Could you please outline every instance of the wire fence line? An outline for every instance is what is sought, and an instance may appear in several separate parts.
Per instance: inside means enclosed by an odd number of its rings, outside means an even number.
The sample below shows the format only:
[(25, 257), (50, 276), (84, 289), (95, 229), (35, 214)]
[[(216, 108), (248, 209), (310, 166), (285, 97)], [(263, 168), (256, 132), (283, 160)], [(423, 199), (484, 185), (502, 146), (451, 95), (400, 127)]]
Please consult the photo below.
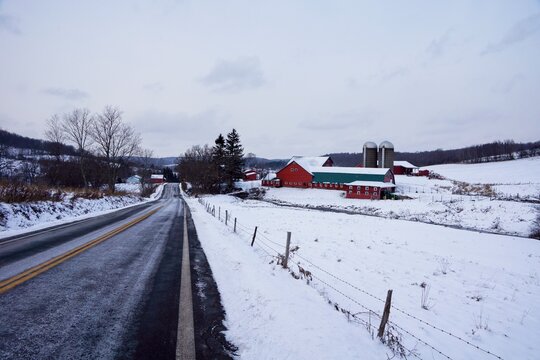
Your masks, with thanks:
[[(299, 267), (299, 269), (303, 269), (306, 265), (294, 260), (295, 256), (307, 263), (312, 267), (355, 290), (385, 304), (385, 300), (347, 281), (318, 265), (295, 251), (289, 257), (289, 261)], [(503, 358), (490, 351), (479, 346), (451, 332), (430, 323), (392, 304), (391, 308), (412, 319), (468, 345), (473, 349), (478, 350), (498, 359), (503, 360)], [(259, 231), (256, 233), (257, 241), (252, 242), (268, 256), (278, 259), (285, 257), (282, 253), (267, 243), (267, 242), (285, 249), (285, 245), (278, 243)], [(236, 217), (233, 225), (231, 221), (221, 218), (220, 213), (216, 218), (215, 211), (215, 206), (199, 198), (199, 203), (205, 207), (208, 212), (221, 222), (227, 226), (241, 231), (250, 237), (255, 236), (254, 232), (255, 226), (250, 227), (240, 223)], [(356, 299), (346, 294), (341, 290), (332, 285), (320, 278), (320, 276), (313, 275), (313, 272), (309, 272), (309, 276), (313, 278), (360, 307), (376, 317), (381, 318), (380, 314), (366, 306)], [(392, 321), (387, 322), (407, 334), (419, 342), (428, 347), (440, 355), (447, 359), (453, 359), (449, 356), (396, 323)], [(353, 314), (348, 313), (363, 324), (370, 328), (375, 328), (372, 324), (368, 324), (365, 320), (359, 318)], [(413, 351), (407, 349), (409, 354), (419, 358)], [(225, 211), (226, 216), (232, 218), (231, 211)]]

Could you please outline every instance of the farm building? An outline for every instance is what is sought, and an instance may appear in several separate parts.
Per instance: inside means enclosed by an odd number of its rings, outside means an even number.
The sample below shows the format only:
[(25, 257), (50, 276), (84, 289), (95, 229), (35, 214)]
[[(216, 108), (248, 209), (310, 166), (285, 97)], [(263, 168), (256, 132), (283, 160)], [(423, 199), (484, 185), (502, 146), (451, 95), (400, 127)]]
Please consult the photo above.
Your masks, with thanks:
[(414, 165), (407, 161), (394, 161), (393, 171), (395, 175), (412, 175), (413, 173), (418, 171), (418, 167)]
[(321, 167), (322, 168), (313, 169), (313, 183), (334, 183), (343, 184), (355, 181), (387, 182), (395, 183), (393, 172), (389, 169), (385, 168), (370, 168), (348, 167), (329, 167), (325, 168)]
[(395, 184), (390, 182), (381, 182), (359, 181), (355, 181), (350, 183), (344, 184), (347, 186), (346, 193), (346, 198), (373, 199), (379, 199), (383, 198), (390, 193), (394, 191), (395, 187)]
[(295, 187), (301, 187), (306, 188), (313, 182), (313, 176), (312, 169), (324, 167), (330, 167), (334, 164), (330, 157), (305, 157), (295, 156), (290, 160), (286, 166), (277, 172), (276, 176), (280, 181), (280, 186)]
[[(319, 188), (345, 191), (348, 197), (355, 198), (382, 198), (385, 194), (394, 190), (395, 186), (394, 174), (390, 169), (382, 168), (335, 167), (333, 166), (333, 161), (328, 157), (293, 157), (286, 166), (277, 172), (275, 178), (269, 179), (263, 179), (262, 186), (279, 187)], [(366, 189), (365, 183), (369, 184), (369, 189)]]
[(257, 172), (253, 170), (245, 170), (243, 173), (243, 180), (246, 181), (250, 181), (257, 180), (258, 176), (257, 177)]
[(152, 174), (150, 180), (151, 183), (155, 183), (157, 184), (164, 183), (164, 175), (162, 174)]
[(134, 175), (132, 176), (131, 176), (126, 179), (126, 183), (131, 184), (140, 184), (142, 180), (142, 178), (138, 175)]

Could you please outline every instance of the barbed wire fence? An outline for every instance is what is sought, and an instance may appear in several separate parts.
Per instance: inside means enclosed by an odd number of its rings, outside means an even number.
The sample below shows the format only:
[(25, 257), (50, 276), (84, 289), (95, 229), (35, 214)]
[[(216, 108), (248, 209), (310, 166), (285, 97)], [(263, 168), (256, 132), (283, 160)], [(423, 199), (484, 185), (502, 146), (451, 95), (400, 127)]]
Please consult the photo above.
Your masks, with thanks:
[[(388, 301), (336, 275), (298, 253), (298, 246), (289, 248), (284, 244), (271, 239), (261, 231), (258, 231), (258, 226), (250, 226), (244, 223), (240, 223), (236, 217), (233, 221), (232, 213), (227, 209), (223, 209), (212, 204), (202, 198), (198, 198), (199, 203), (205, 208), (208, 213), (240, 236), (243, 235), (251, 240), (251, 247), (255, 246), (264, 253), (264, 257), (270, 259), (270, 263), (274, 262), (278, 265), (295, 265), (299, 268), (297, 273), (289, 266), (283, 266), (296, 279), (305, 279), (307, 284), (317, 288), (312, 282), (315, 278), (318, 282), (364, 310), (354, 313), (328, 298), (327, 301), (337, 310), (346, 315), (348, 319), (364, 326), (374, 338), (374, 333), (380, 329), (382, 325), (378, 328), (371, 323), (372, 317), (382, 320), (384, 316), (364, 304), (352, 296), (321, 278), (318, 272), (324, 274), (354, 290), (384, 304), (390, 308), (413, 320), (431, 328), (464, 344), (475, 350), (482, 352), (494, 358), (502, 360), (502, 357), (489, 350), (479, 346), (462, 337), (422, 319), (392, 304), (386, 305)], [(416, 349), (410, 349), (405, 347), (402, 342), (403, 334), (406, 334), (419, 343), (427, 347), (433, 352), (446, 359), (452, 359), (449, 355), (402, 326), (389, 319), (385, 324), (386, 328), (384, 334), (380, 339), (392, 350), (393, 354), (406, 358), (410, 356), (421, 359)], [(284, 254), (289, 254), (286, 260)], [(302, 260), (297, 262), (296, 258)]]

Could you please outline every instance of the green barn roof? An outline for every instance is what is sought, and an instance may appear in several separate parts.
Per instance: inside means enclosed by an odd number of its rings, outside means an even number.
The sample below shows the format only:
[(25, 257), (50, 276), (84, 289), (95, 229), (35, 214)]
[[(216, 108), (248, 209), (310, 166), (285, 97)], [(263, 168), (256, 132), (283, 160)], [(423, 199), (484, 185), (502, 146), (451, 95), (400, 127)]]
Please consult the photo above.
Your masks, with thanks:
[(356, 181), (385, 182), (383, 181), (390, 170), (385, 168), (361, 168), (339, 167), (323, 167), (315, 169), (312, 169), (313, 177), (313, 182), (324, 183), (350, 183)]

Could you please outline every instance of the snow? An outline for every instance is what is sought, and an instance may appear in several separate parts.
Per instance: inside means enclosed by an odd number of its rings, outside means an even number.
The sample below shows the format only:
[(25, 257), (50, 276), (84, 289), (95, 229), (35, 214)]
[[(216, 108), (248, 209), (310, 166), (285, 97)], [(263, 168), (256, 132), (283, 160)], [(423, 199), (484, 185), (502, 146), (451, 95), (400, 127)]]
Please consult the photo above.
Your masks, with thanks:
[(196, 200), (187, 198), (197, 229), (197, 233), (213, 272), (226, 313), (227, 338), (238, 347), (238, 354), (240, 359), (343, 359), (354, 358), (361, 354), (368, 359), (386, 359), (386, 348), (360, 333), (355, 324), (348, 322), (323, 300), (317, 291), (297, 281), (275, 264), (268, 264), (270, 259), (264, 251), (256, 247), (250, 248), (247, 236), (239, 236), (223, 225), (219, 225), (214, 217), (210, 216)]
[(354, 182), (347, 183), (344, 185), (353, 186), (366, 186), (384, 188), (391, 188), (395, 187), (395, 184), (386, 182), (382, 182), (364, 181), (352, 181)]
[(396, 192), (412, 198), (404, 200), (365, 200), (345, 198), (345, 191), (318, 189), (270, 188), (266, 190), (265, 199), (276, 203), (301, 207), (322, 208), (363, 214), (393, 219), (399, 219), (467, 228), (497, 233), (524, 236), (529, 236), (537, 212), (535, 204), (514, 201), (496, 200), (480, 196), (452, 195), (446, 187), (450, 182), (410, 176), (408, 180), (419, 180), (418, 184), (412, 181), (407, 184), (400, 180), (401, 176), (396, 176), (397, 187)]
[(311, 173), (312, 173), (313, 169), (316, 168), (322, 167), (326, 161), (328, 161), (329, 157), (313, 157), (297, 156), (292, 157), (287, 164), (288, 165), (293, 162), (295, 162), (307, 171)]
[(260, 180), (253, 180), (251, 181), (241, 181), (235, 182), (235, 187), (237, 188), (245, 191), (248, 190), (255, 188), (261, 187), (262, 181)]
[[(0, 238), (4, 238), (42, 229), (71, 222), (101, 215), (150, 201), (154, 201), (160, 197), (163, 190), (163, 185), (159, 185), (153, 194), (148, 198), (143, 198), (135, 194), (122, 196), (106, 196), (100, 199), (93, 199), (73, 198), (67, 195), (61, 202), (46, 201), (27, 203), (9, 204), (0, 202)], [(117, 184), (121, 188), (127, 184)]]
[(140, 194), (141, 188), (141, 184), (139, 183), (119, 183), (114, 186), (117, 191), (121, 191), (134, 194)]
[[(347, 316), (333, 308), (334, 303), (367, 321), (369, 317), (362, 305), (378, 313), (382, 312), (384, 303), (375, 298), (385, 299), (388, 288), (393, 290), (393, 305), (403, 311), (506, 359), (536, 359), (540, 348), (537, 338), (540, 322), (540, 242), (530, 239), (474, 232), (415, 222), (280, 206), (261, 201), (249, 200), (243, 201), (230, 196), (206, 196), (204, 200), (216, 207), (216, 218), (209, 215), (195, 199), (188, 199), (199, 236), (217, 282), (226, 312), (227, 337), (240, 348), (239, 353), (241, 359), (259, 359), (263, 353), (267, 358), (291, 358), (343, 359), (348, 358), (386, 359), (391, 351), (372, 338), (363, 325), (347, 320)], [(394, 308), (389, 320), (454, 359), (493, 359), (493, 357), (406, 315)], [(287, 230), (293, 232), (291, 245), (300, 247), (292, 255), (290, 268), (298, 274), (297, 262), (314, 276), (309, 286), (305, 280), (296, 280), (274, 263), (262, 249), (273, 255), (273, 249), (283, 253)], [(403, 346), (416, 351), (421, 359), (440, 359), (444, 357), (401, 330)], [(292, 196), (295, 191), (313, 200), (336, 195), (338, 191), (286, 189), (270, 189), (270, 193), (282, 192)], [(223, 214), (227, 209), (232, 219), (237, 218), (238, 233), (233, 233), (230, 220), (227, 227), (217, 219), (218, 206)], [(430, 289), (425, 310), (421, 307), (422, 283)], [(253, 230), (256, 225), (258, 230), (254, 248), (249, 247)], [(406, 202), (368, 201), (368, 204), (397, 204)], [(306, 259), (335, 276), (331, 276), (309, 263)], [(372, 316), (371, 323), (378, 327), (378, 319)]]
[(407, 161), (394, 161), (394, 166), (400, 166), (406, 168), (413, 169), (417, 169), (418, 167), (414, 165)]
[(461, 181), (476, 184), (491, 184), (496, 191), (504, 195), (511, 196), (519, 194), (520, 197), (540, 199), (540, 156), (515, 160), (475, 164), (451, 164), (431, 166), (425, 168), (452, 180)]

